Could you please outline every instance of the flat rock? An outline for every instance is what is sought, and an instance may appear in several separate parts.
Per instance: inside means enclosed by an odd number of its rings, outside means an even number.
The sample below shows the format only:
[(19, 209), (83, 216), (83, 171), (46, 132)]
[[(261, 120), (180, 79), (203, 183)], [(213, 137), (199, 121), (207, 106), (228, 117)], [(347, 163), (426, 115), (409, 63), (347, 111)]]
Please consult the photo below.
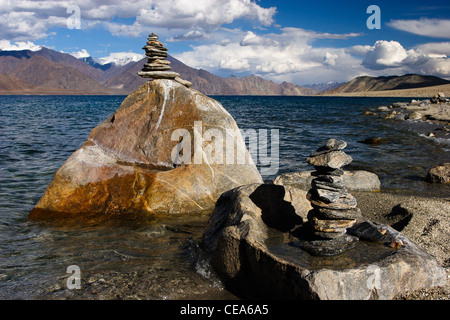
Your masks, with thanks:
[(322, 208), (334, 210), (347, 210), (356, 208), (357, 204), (357, 202), (355, 198), (350, 194), (346, 194), (342, 196), (339, 197), (336, 201), (330, 202), (323, 201), (317, 197), (314, 193), (310, 192), (307, 193), (307, 198), (311, 203), (313, 207), (317, 207)]
[[(347, 220), (341, 219), (343, 220), (339, 220), (331, 219), (333, 220), (323, 219), (318, 219), (317, 216), (312, 215), (314, 216), (310, 219), (310, 221), (315, 230), (323, 232), (335, 232), (346, 231), (346, 229), (352, 227), (356, 222), (356, 220)], [(341, 229), (343, 230), (338, 230)]]
[[(63, 217), (91, 217), (95, 219), (119, 215), (185, 214), (211, 212), (216, 201), (223, 192), (238, 186), (253, 183), (261, 183), (262, 179), (246, 148), (235, 121), (219, 102), (172, 80), (154, 80), (143, 85), (127, 97), (113, 114), (92, 130), (87, 140), (58, 170), (43, 196), (29, 215), (30, 218)], [(178, 151), (179, 139), (171, 137), (175, 130), (183, 129), (194, 140), (194, 121), (200, 124), (203, 131), (213, 128), (222, 132), (228, 130), (236, 133), (231, 140), (247, 161), (243, 164), (238, 164), (238, 160), (217, 162), (200, 149), (201, 162), (196, 164), (193, 149), (187, 163), (174, 163), (174, 150)]]
[(337, 203), (341, 197), (343, 197), (347, 194), (345, 190), (339, 190), (335, 191), (324, 189), (311, 189), (310, 192), (312, 196), (313, 199), (317, 199), (321, 201), (323, 201), (327, 203)]
[(137, 73), (139, 74), (138, 75), (144, 78), (163, 79), (174, 79), (180, 76), (180, 74), (172, 71), (141, 71)]
[(290, 245), (299, 247), (300, 248), (315, 256), (334, 256), (355, 247), (355, 246), (359, 238), (345, 234), (340, 235), (340, 236), (330, 239), (307, 241), (301, 241), (290, 243)]
[[(394, 239), (389, 243), (400, 243), (398, 247), (388, 246), (374, 238), (356, 241), (354, 248), (332, 257), (317, 257), (297, 246), (291, 245), (302, 240), (293, 236), (297, 222), (290, 207), (284, 203), (283, 186), (261, 187), (260, 183), (236, 188), (221, 195), (211, 216), (202, 239), (202, 247), (211, 257), (211, 265), (223, 281), (227, 288), (241, 298), (266, 299), (320, 299), (341, 300), (390, 299), (405, 292), (444, 285), (447, 277), (445, 271), (435, 259), (402, 234), (388, 226), (377, 224), (377, 230), (382, 229), (384, 238)], [(359, 224), (351, 229), (358, 230)]]
[(144, 63), (144, 68), (141, 70), (146, 71), (162, 71), (171, 70), (171, 68), (169, 65), (156, 63), (146, 63), (145, 65)]
[(188, 88), (190, 88), (192, 85), (192, 83), (186, 80), (182, 79), (178, 77), (177, 76), (174, 80), (178, 82)]
[(342, 151), (333, 151), (309, 157), (306, 160), (307, 163), (315, 166), (326, 167), (336, 169), (340, 168), (352, 162), (352, 157), (348, 155)]
[[(348, 191), (380, 191), (381, 185), (380, 181), (377, 175), (367, 171), (358, 170), (354, 171), (345, 171), (341, 177), (336, 177), (341, 179), (342, 183)], [(318, 176), (312, 176), (316, 172), (309, 170), (283, 174), (275, 178), (271, 183), (279, 185), (290, 186), (302, 189), (307, 191), (310, 189), (312, 180)]]
[(358, 208), (351, 209), (347, 210), (334, 210), (332, 209), (320, 208), (319, 207), (315, 210), (317, 217), (325, 219), (353, 219), (357, 220), (361, 219), (362, 215), (361, 214), (361, 210)]
[(347, 144), (348, 143), (342, 140), (330, 139), (329, 139), (326, 144), (325, 146), (319, 148), (311, 153), (310, 156), (311, 157), (319, 155), (333, 151), (337, 151), (346, 148)]

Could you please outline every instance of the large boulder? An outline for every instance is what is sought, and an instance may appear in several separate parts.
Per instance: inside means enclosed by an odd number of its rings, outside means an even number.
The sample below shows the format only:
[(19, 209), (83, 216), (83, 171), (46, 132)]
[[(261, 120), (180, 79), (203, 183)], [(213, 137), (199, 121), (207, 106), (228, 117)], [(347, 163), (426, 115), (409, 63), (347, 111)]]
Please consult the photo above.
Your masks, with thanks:
[(162, 79), (148, 82), (127, 97), (115, 113), (93, 129), (86, 142), (59, 169), (42, 197), (30, 214), (29, 218), (44, 218), (50, 216), (86, 216), (102, 217), (119, 214), (180, 214), (212, 211), (219, 196), (225, 191), (241, 185), (262, 182), (262, 178), (250, 156), (234, 119), (218, 102), (175, 81)]
[(218, 200), (202, 239), (202, 247), (211, 257), (211, 265), (224, 282), (227, 288), (242, 298), (281, 299), (323, 299), (338, 300), (391, 299), (399, 294), (418, 289), (445, 285), (447, 276), (445, 271), (434, 258), (402, 234), (387, 225), (364, 221), (352, 227), (350, 233), (359, 239), (354, 249), (332, 257), (318, 257), (310, 255), (299, 246), (305, 222), (292, 202), (286, 200), (286, 188), (280, 185), (268, 184), (253, 184), (226, 191)]
[[(353, 171), (344, 171), (342, 178), (343, 185), (350, 191), (380, 191), (381, 185), (379, 178), (376, 174), (362, 170), (357, 170)], [(314, 177), (311, 174), (313, 170), (302, 171), (282, 174), (274, 179), (271, 183), (285, 186), (289, 186), (305, 190), (309, 190), (311, 187), (311, 182)]]

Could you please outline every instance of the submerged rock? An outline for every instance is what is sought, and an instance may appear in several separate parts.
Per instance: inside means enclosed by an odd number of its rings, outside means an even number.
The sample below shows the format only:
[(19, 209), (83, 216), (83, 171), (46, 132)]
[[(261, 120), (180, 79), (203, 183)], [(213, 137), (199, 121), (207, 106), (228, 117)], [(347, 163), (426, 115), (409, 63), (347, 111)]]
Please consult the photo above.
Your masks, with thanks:
[[(92, 215), (96, 218), (119, 214), (181, 214), (212, 211), (219, 196), (225, 191), (241, 185), (252, 183), (261, 183), (262, 179), (246, 148), (235, 121), (220, 103), (175, 81), (162, 79), (148, 82), (127, 97), (114, 114), (93, 129), (86, 142), (59, 169), (42, 197), (30, 214), (30, 218)], [(205, 147), (218, 146), (209, 140), (204, 142), (200, 150), (195, 149), (194, 138), (209, 129), (214, 129), (225, 135), (225, 131), (236, 133), (229, 142), (234, 145), (233, 158), (221, 163), (210, 158), (212, 153), (205, 152)], [(192, 161), (188, 163), (176, 163), (177, 157), (183, 157)], [(178, 149), (180, 139), (188, 142), (185, 149)], [(247, 161), (243, 164), (238, 164), (237, 155), (244, 156)], [(172, 137), (176, 130), (182, 133)], [(199, 125), (194, 133), (194, 123)], [(219, 149), (225, 147), (221, 143)], [(188, 150), (194, 144), (188, 155)]]
[(444, 163), (442, 164), (436, 165), (431, 168), (429, 170), (425, 179), (426, 181), (431, 183), (448, 184), (450, 183), (450, 163)]

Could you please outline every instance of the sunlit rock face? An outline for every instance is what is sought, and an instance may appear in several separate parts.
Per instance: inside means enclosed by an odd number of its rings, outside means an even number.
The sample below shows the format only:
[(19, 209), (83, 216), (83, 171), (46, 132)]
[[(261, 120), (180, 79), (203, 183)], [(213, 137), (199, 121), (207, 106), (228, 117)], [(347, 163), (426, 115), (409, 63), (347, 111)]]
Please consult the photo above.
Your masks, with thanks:
[(234, 119), (218, 102), (173, 80), (160, 79), (147, 82), (126, 98), (116, 112), (92, 130), (86, 142), (59, 169), (42, 197), (30, 214), (29, 218), (38, 218), (68, 216), (85, 216), (102, 217), (120, 214), (186, 214), (212, 211), (220, 194), (237, 186), (262, 182), (262, 178), (250, 156)]

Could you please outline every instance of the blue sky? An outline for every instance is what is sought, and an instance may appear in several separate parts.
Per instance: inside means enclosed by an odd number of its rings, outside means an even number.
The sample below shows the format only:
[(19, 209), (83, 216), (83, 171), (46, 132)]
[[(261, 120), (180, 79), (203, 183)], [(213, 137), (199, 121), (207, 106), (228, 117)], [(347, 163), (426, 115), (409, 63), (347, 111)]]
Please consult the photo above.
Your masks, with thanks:
[[(359, 75), (399, 75), (407, 73), (431, 74), (450, 79), (450, 1), (317, 1), (233, 0), (142, 0), (130, 2), (97, 0), (69, 1), (36, 1), (0, 0), (0, 48), (5, 50), (29, 48), (34, 49), (43, 46), (79, 56), (88, 55), (108, 61), (115, 59), (131, 57), (139, 58), (148, 33), (153, 32), (157, 33), (172, 55), (192, 67), (205, 69), (220, 76), (256, 74), (276, 82), (289, 81), (300, 85), (332, 81), (347, 81)], [(365, 12), (370, 5), (377, 5), (380, 10), (380, 29), (368, 29), (367, 21), (373, 14)], [(75, 24), (80, 21), (80, 28)]]

